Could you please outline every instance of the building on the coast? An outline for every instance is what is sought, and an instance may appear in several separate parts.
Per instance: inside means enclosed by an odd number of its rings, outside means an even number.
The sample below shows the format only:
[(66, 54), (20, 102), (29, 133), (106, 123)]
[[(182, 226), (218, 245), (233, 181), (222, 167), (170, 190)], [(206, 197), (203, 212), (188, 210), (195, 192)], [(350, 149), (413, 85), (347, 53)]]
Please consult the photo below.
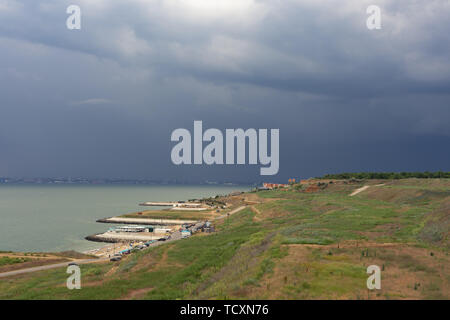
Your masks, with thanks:
[(195, 203), (187, 202), (189, 203), (183, 202), (177, 202), (179, 203), (175, 203), (174, 202), (173, 207), (192, 208), (197, 208), (202, 206), (202, 204), (200, 203)]
[(172, 229), (168, 228), (155, 228), (154, 231), (154, 233), (161, 233), (163, 234), (168, 233), (172, 231)]
[(286, 184), (269, 183), (263, 183), (263, 187), (268, 189), (281, 188), (287, 187), (290, 185)]
[(187, 230), (182, 230), (181, 233), (182, 238), (186, 238), (191, 236), (191, 231)]

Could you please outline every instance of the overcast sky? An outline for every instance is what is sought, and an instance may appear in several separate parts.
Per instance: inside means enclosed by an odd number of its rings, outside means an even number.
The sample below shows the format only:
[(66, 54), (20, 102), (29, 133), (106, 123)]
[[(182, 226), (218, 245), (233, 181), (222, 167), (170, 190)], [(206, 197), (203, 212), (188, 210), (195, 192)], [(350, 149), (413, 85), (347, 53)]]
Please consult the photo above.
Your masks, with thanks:
[[(290, 177), (308, 177), (343, 171), (401, 171), (450, 170), (450, 1), (446, 0), (282, 0), (140, 0), (26, 1), (0, 0), (0, 176), (21, 177), (65, 176), (131, 178), (180, 178), (188, 180), (283, 181)], [(278, 175), (266, 179), (259, 176), (259, 166), (174, 166), (171, 161), (171, 132), (177, 128), (193, 129), (193, 120), (202, 120), (204, 128), (280, 128), (280, 169)], [(372, 4), (378, 5), (382, 11), (382, 30), (368, 30), (366, 8)], [(81, 30), (68, 30), (66, 9), (71, 3), (81, 7)]]

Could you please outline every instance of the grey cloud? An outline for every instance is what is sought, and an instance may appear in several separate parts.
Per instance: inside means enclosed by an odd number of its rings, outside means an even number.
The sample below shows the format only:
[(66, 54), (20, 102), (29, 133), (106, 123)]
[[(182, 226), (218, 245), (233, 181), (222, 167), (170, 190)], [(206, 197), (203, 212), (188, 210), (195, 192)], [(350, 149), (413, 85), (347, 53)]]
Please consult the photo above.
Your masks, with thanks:
[[(381, 160), (379, 169), (397, 169), (402, 160), (410, 161), (410, 169), (443, 169), (450, 156), (441, 146), (449, 142), (450, 69), (449, 2), (444, 0), (384, 1), (261, 1), (251, 0), (229, 1), (103, 1), (22, 1), (2, 0), (0, 4), (0, 108), (3, 124), (0, 128), (0, 174), (41, 175), (169, 176), (257, 178), (257, 168), (195, 168), (173, 167), (170, 162), (170, 132), (177, 127), (191, 127), (194, 120), (203, 120), (206, 126), (221, 128), (280, 128), (281, 140), (280, 178), (289, 176), (294, 172), (308, 176), (331, 170), (357, 168), (370, 170), (378, 168), (374, 156), (392, 154), (392, 159)], [(365, 8), (370, 4), (378, 4), (382, 7), (383, 30), (370, 32), (365, 26)], [(67, 30), (65, 10), (69, 4), (80, 4), (82, 11), (82, 30)], [(432, 159), (420, 158), (418, 150), (431, 145), (437, 146)]]
[(109, 104), (114, 103), (114, 102), (108, 99), (102, 98), (90, 98), (92, 99), (88, 99), (79, 101), (75, 101), (70, 104), (74, 105), (98, 105)]

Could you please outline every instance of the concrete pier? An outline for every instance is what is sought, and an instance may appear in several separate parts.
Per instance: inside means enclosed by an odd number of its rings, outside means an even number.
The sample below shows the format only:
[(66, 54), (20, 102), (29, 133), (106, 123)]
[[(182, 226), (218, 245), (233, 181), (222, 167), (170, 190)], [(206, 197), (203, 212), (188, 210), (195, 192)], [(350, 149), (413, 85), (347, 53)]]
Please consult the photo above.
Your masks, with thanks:
[(145, 202), (138, 204), (141, 206), (175, 206), (173, 205), (178, 204), (178, 202)]
[(114, 217), (102, 219), (97, 220), (97, 222), (105, 223), (126, 224), (158, 225), (179, 225), (195, 223), (198, 221), (196, 220), (191, 220), (169, 219), (163, 219), (141, 218), (134, 218)]
[(140, 241), (144, 242), (152, 240), (156, 240), (166, 237), (162, 234), (157, 235), (153, 234), (133, 233), (126, 233), (128, 234), (120, 233), (116, 233), (106, 232), (104, 233), (92, 235), (85, 237), (86, 240), (98, 242), (114, 243), (127, 242), (136, 241)]

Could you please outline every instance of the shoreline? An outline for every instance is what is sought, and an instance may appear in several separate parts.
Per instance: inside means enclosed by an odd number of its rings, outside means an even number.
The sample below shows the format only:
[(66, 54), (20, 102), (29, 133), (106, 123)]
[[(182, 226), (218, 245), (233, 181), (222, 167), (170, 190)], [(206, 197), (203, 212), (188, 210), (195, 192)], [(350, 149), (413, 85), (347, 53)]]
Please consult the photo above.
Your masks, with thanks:
[[(170, 233), (159, 234), (158, 232), (155, 234), (121, 233), (111, 235), (109, 231), (92, 234), (84, 237), (78, 240), (89, 241), (90, 245), (86, 244), (76, 245), (72, 245), (64, 249), (57, 249), (55, 250), (47, 249), (35, 251), (45, 253), (71, 251), (75, 251), (79, 253), (98, 256), (102, 256), (109, 252), (113, 252), (115, 248), (120, 247), (130, 248), (130, 244), (135, 244), (158, 240), (162, 238), (166, 240), (170, 239), (172, 235), (180, 233), (181, 228), (198, 224), (205, 224), (209, 219), (204, 217), (196, 219), (183, 219), (183, 215), (176, 219), (169, 217), (166, 218), (162, 216), (154, 218), (136, 217), (126, 217), (123, 215), (100, 218), (94, 221), (98, 223), (125, 225), (129, 224), (138, 225), (143, 225), (156, 227), (165, 226), (171, 230)], [(185, 204), (188, 200), (174, 200), (176, 201), (157, 202), (159, 201), (137, 202), (141, 206), (173, 206), (179, 204)], [(192, 211), (194, 208), (186, 208), (186, 210)], [(185, 208), (176, 208), (180, 210)], [(214, 221), (217, 217), (212, 218)], [(211, 206), (211, 210), (215, 209)], [(10, 251), (15, 253), (15, 250)]]
[(96, 222), (100, 223), (123, 224), (128, 224), (147, 225), (151, 226), (156, 225), (176, 225), (189, 224), (198, 222), (198, 220), (191, 220), (173, 219), (163, 218), (165, 219), (153, 218), (130, 218), (118, 216), (113, 217), (105, 218), (96, 220)]
[[(184, 185), (154, 185), (155, 189), (140, 185), (135, 188), (131, 185), (119, 185), (109, 188), (99, 185), (86, 186), (82, 185), (74, 189), (58, 190), (62, 185), (52, 185), (55, 189), (41, 185), (35, 185), (32, 190), (25, 185), (6, 185), (0, 184), (4, 189), (5, 211), (3, 217), (1, 229), (5, 228), (1, 238), (4, 245), (0, 250), (16, 252), (58, 252), (74, 250), (81, 253), (95, 250), (107, 243), (93, 242), (85, 240), (85, 236), (104, 232), (110, 227), (129, 224), (128, 222), (114, 221), (110, 226), (94, 223), (97, 219), (114, 216), (118, 216), (149, 209), (149, 206), (139, 206), (140, 203), (155, 201), (171, 203), (186, 202), (190, 199), (215, 197), (218, 193), (225, 195), (235, 190), (249, 190), (251, 186), (233, 186), (219, 185), (211, 186), (195, 184)], [(35, 212), (39, 220), (33, 222), (27, 218), (29, 212)], [(147, 224), (152, 225), (166, 225), (159, 218)], [(172, 215), (181, 218), (188, 215), (177, 211)], [(38, 197), (38, 193), (35, 188), (42, 187), (43, 197)], [(7, 229), (10, 223), (21, 226), (16, 229)], [(50, 202), (43, 199), (58, 199)], [(69, 188), (76, 185), (64, 185)]]
[(105, 245), (100, 248), (95, 249), (91, 249), (83, 252), (81, 253), (88, 255), (93, 255), (99, 257), (99, 258), (108, 256), (123, 250), (129, 248), (129, 244), (121, 243), (110, 243)]

